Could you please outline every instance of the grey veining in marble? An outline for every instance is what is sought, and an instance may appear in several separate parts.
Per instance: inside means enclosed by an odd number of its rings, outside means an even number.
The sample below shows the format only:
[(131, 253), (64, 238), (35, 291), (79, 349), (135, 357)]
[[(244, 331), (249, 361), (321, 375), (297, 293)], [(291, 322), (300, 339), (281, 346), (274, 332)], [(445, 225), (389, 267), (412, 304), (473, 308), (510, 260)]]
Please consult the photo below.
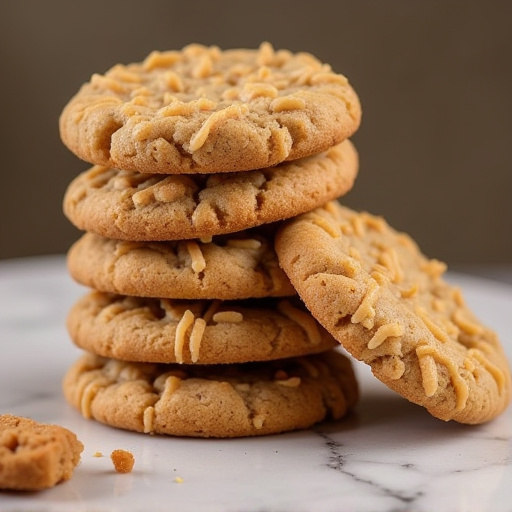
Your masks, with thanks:
[[(65, 329), (65, 317), (70, 306), (85, 290), (72, 282), (67, 275), (63, 257), (0, 262), (0, 333), (3, 351), (0, 361), (0, 411), (29, 416), (37, 420), (58, 423), (75, 431), (85, 446), (82, 461), (71, 480), (45, 492), (24, 494), (0, 492), (0, 512), (28, 511), (127, 512), (141, 511), (218, 512), (433, 512), (512, 512), (512, 412), (510, 408), (493, 422), (476, 427), (442, 422), (390, 391), (373, 378), (366, 366), (356, 364), (362, 396), (357, 412), (344, 421), (323, 423), (309, 430), (261, 438), (222, 440), (183, 439), (149, 436), (116, 430), (84, 419), (64, 402), (60, 388), (62, 376), (70, 362), (80, 353), (70, 342)], [(512, 330), (508, 322), (512, 308), (512, 287), (452, 273), (450, 279), (462, 286), (468, 302), (485, 322), (497, 329), (510, 358), (512, 354)], [(134, 472), (126, 475), (116, 474), (109, 459), (110, 452), (116, 448), (130, 449), (137, 459)], [(105, 457), (92, 457), (99, 450)]]

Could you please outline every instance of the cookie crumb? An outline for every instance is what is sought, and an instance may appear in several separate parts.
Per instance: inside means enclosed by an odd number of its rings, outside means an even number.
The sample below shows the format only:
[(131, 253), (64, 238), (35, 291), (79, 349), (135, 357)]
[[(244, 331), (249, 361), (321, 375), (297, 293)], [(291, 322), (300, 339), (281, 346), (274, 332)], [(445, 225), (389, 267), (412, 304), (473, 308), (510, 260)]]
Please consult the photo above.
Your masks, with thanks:
[(183, 478), (179, 477), (177, 477), (174, 479), (175, 483), (179, 483), (180, 484), (184, 482)]
[(132, 471), (135, 461), (134, 457), (132, 453), (128, 451), (120, 449), (115, 449), (111, 454), (111, 459), (114, 465), (116, 472), (121, 473), (129, 473)]
[(103, 453), (98, 451), (97, 451), (93, 453), (92, 456), (98, 458), (103, 457)]

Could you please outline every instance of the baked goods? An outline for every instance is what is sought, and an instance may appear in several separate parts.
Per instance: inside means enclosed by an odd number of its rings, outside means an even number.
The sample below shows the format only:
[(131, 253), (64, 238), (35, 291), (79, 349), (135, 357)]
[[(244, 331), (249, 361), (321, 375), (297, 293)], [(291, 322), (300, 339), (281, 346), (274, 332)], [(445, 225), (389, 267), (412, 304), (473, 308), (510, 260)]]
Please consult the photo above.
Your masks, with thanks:
[[(210, 437), (228, 437), (267, 434), (308, 427), (328, 416), (340, 418), (355, 405), (358, 387), (348, 359), (332, 349), (339, 341), (353, 356), (368, 363), (376, 376), (394, 390), (442, 419), (477, 424), (492, 419), (508, 405), (511, 393), (510, 371), (497, 337), (473, 316), (458, 291), (442, 280), (443, 264), (423, 256), (411, 238), (390, 228), (382, 218), (349, 210), (332, 201), (351, 190), (358, 172), (358, 154), (348, 138), (358, 129), (361, 116), (359, 100), (346, 79), (309, 54), (276, 51), (266, 42), (258, 50), (226, 50), (193, 44), (179, 51), (154, 52), (142, 63), (115, 66), (103, 75), (94, 75), (65, 107), (60, 118), (61, 139), (77, 155), (95, 165), (72, 181), (64, 197), (64, 212), (73, 224), (87, 233), (69, 250), (68, 265), (73, 278), (94, 289), (74, 305), (67, 320), (71, 339), (86, 352), (69, 370), (64, 381), (64, 395), (83, 415), (116, 427), (148, 433)], [(311, 314), (299, 303), (297, 291)]]
[(63, 389), (68, 402), (85, 416), (115, 427), (139, 432), (196, 437), (234, 437), (270, 434), (308, 427), (328, 417), (338, 419), (344, 416), (354, 405), (357, 399), (357, 386), (350, 362), (345, 356), (335, 351), (328, 351), (321, 354), (259, 363), (212, 365), (164, 365), (127, 362), (103, 358), (86, 353), (74, 363), (64, 378)]
[(445, 420), (453, 419), (465, 423), (479, 423), (490, 420), (504, 410), (511, 398), (511, 383), (510, 370), (504, 353), (495, 333), (481, 324), (465, 304), (461, 292), (442, 279), (445, 265), (438, 261), (426, 259), (410, 237), (391, 228), (382, 218), (353, 211), (334, 202), (291, 220), (283, 225), (276, 237), (276, 249), (280, 262), (305, 304), (319, 322), (354, 356), (370, 365), (375, 376), (411, 401), (426, 407), (432, 415)]
[(71, 478), (75, 467), (79, 462), (83, 446), (74, 433), (63, 427), (56, 425), (43, 424), (30, 419), (3, 413), (0, 417), (0, 489), (32, 491), (48, 488)]
[(150, 173), (212, 173), (258, 169), (321, 152), (349, 137), (359, 126), (361, 112), (357, 96), (344, 76), (334, 73), (328, 65), (305, 53), (293, 54), (286, 50), (275, 51), (269, 43), (263, 43), (258, 50), (247, 49), (221, 51), (218, 47), (190, 45), (179, 51), (153, 52), (141, 63), (115, 66), (103, 75), (95, 74), (65, 107), (60, 118), (60, 132), (63, 142), (80, 158), (95, 164)]
[(351, 189), (357, 174), (358, 166), (357, 152), (349, 140), (319, 155), (281, 164), (269, 169), (213, 175), (176, 175), (166, 176), (124, 171), (97, 166), (81, 174), (70, 183), (64, 199), (64, 212), (76, 227), (107, 237), (132, 241), (155, 240), (175, 240), (207, 237), (239, 231), (291, 217), (310, 210), (346, 193)]
[(67, 322), (70, 337), (79, 347), (99, 355), (127, 361), (200, 364), (235, 363), (276, 359), (316, 353), (328, 350), (336, 346), (337, 342), (320, 326), (298, 300), (269, 298), (247, 301), (224, 301), (154, 299), (115, 295), (93, 291), (80, 299), (71, 309)]
[(134, 242), (109, 239), (88, 232), (72, 246), (68, 253), (68, 269), (73, 278), (86, 286), (110, 293), (138, 296), (181, 299), (217, 299), (226, 300), (256, 297), (289, 296), (297, 295), (287, 276), (279, 266), (274, 249), (273, 230), (268, 225), (243, 232), (239, 232), (224, 236), (215, 236), (211, 241), (185, 240), (162, 242)]

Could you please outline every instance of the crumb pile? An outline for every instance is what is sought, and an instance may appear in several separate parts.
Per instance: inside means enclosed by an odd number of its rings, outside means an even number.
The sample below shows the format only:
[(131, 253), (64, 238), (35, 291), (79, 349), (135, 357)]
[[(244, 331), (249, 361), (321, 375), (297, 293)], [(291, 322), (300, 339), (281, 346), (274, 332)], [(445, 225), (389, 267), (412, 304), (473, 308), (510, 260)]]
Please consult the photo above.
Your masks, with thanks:
[(86, 417), (133, 431), (187, 436), (226, 437), (268, 434), (308, 427), (326, 418), (341, 418), (354, 407), (358, 397), (357, 383), (349, 359), (334, 349), (339, 344), (307, 310), (279, 264), (274, 247), (275, 236), (283, 221), (335, 200), (351, 190), (358, 171), (358, 155), (349, 138), (360, 127), (361, 111), (357, 95), (345, 77), (311, 55), (278, 50), (266, 43), (254, 50), (228, 50), (192, 44), (179, 51), (153, 52), (141, 63), (117, 65), (104, 74), (95, 74), (65, 106), (60, 119), (61, 138), (71, 151), (94, 166), (71, 181), (64, 199), (64, 211), (72, 223), (85, 232), (68, 253), (68, 270), (76, 280), (92, 289), (71, 308), (67, 324), (72, 341), (85, 352), (67, 372), (63, 386), (66, 399)]

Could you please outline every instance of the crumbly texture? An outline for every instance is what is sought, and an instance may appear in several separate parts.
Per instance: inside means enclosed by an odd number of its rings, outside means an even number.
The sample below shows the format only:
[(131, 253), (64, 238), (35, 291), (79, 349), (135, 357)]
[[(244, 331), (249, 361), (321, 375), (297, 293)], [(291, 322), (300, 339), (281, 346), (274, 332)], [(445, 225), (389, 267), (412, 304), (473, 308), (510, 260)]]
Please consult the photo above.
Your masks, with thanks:
[(77, 346), (99, 355), (128, 361), (207, 364), (261, 361), (321, 352), (336, 346), (337, 342), (316, 321), (297, 299), (256, 299), (249, 301), (234, 301), (230, 302), (199, 300), (194, 301), (141, 298), (115, 295), (92, 291), (77, 302), (72, 308), (68, 316), (67, 325), (70, 336)]
[(64, 394), (69, 403), (80, 411), (83, 416), (115, 427), (147, 433), (200, 437), (233, 437), (269, 434), (308, 427), (327, 418), (341, 419), (355, 405), (358, 393), (356, 380), (349, 360), (335, 350), (316, 355), (261, 363), (212, 366), (161, 365), (126, 362), (85, 354), (68, 370), (63, 383)]
[(141, 63), (115, 66), (103, 75), (95, 74), (66, 105), (60, 117), (60, 135), (67, 147), (81, 158), (95, 164), (150, 173), (178, 174), (230, 172), (263, 168), (323, 151), (347, 138), (357, 130), (362, 115), (358, 97), (344, 76), (333, 72), (330, 67), (307, 53), (293, 54), (287, 50), (275, 51), (268, 42), (256, 50), (230, 50), (222, 52), (219, 48), (190, 45), (181, 51), (153, 52)]
[(131, 473), (133, 469), (135, 463), (135, 459), (132, 453), (126, 450), (121, 449), (117, 449), (111, 452), (111, 459), (114, 466), (116, 472), (121, 473)]
[(382, 218), (353, 211), (333, 202), (284, 224), (276, 239), (276, 248), (280, 263), (310, 311), (352, 355), (370, 365), (374, 374), (388, 386), (410, 400), (427, 408), (432, 415), (442, 419), (474, 424), (488, 421), (502, 412), (510, 401), (511, 389), (510, 369), (503, 350), (495, 333), (480, 323), (464, 302), (460, 290), (448, 284), (442, 277), (445, 267), (440, 261), (427, 259), (408, 235), (394, 231)]
[(30, 419), (3, 413), (0, 417), (0, 489), (27, 491), (34, 491), (52, 487), (62, 481), (69, 480), (72, 476), (75, 467), (79, 462), (83, 446), (74, 433), (63, 427), (56, 425), (43, 424)]
[(70, 183), (64, 198), (64, 213), (76, 227), (110, 238), (134, 241), (174, 240), (200, 238), (239, 231), (291, 217), (310, 210), (344, 194), (352, 188), (358, 169), (358, 155), (353, 145), (347, 140), (324, 153), (262, 170), (209, 175), (180, 175), (166, 176), (118, 170), (97, 166), (81, 174)]
[(274, 296), (292, 296), (296, 293), (284, 271), (279, 267), (273, 241), (274, 230), (267, 225), (252, 230), (216, 237), (209, 241), (193, 240), (162, 242), (133, 242), (108, 239), (88, 232), (73, 245), (68, 253), (68, 268), (72, 277), (80, 283), (101, 291), (127, 295), (179, 299), (218, 299), (227, 300)]

